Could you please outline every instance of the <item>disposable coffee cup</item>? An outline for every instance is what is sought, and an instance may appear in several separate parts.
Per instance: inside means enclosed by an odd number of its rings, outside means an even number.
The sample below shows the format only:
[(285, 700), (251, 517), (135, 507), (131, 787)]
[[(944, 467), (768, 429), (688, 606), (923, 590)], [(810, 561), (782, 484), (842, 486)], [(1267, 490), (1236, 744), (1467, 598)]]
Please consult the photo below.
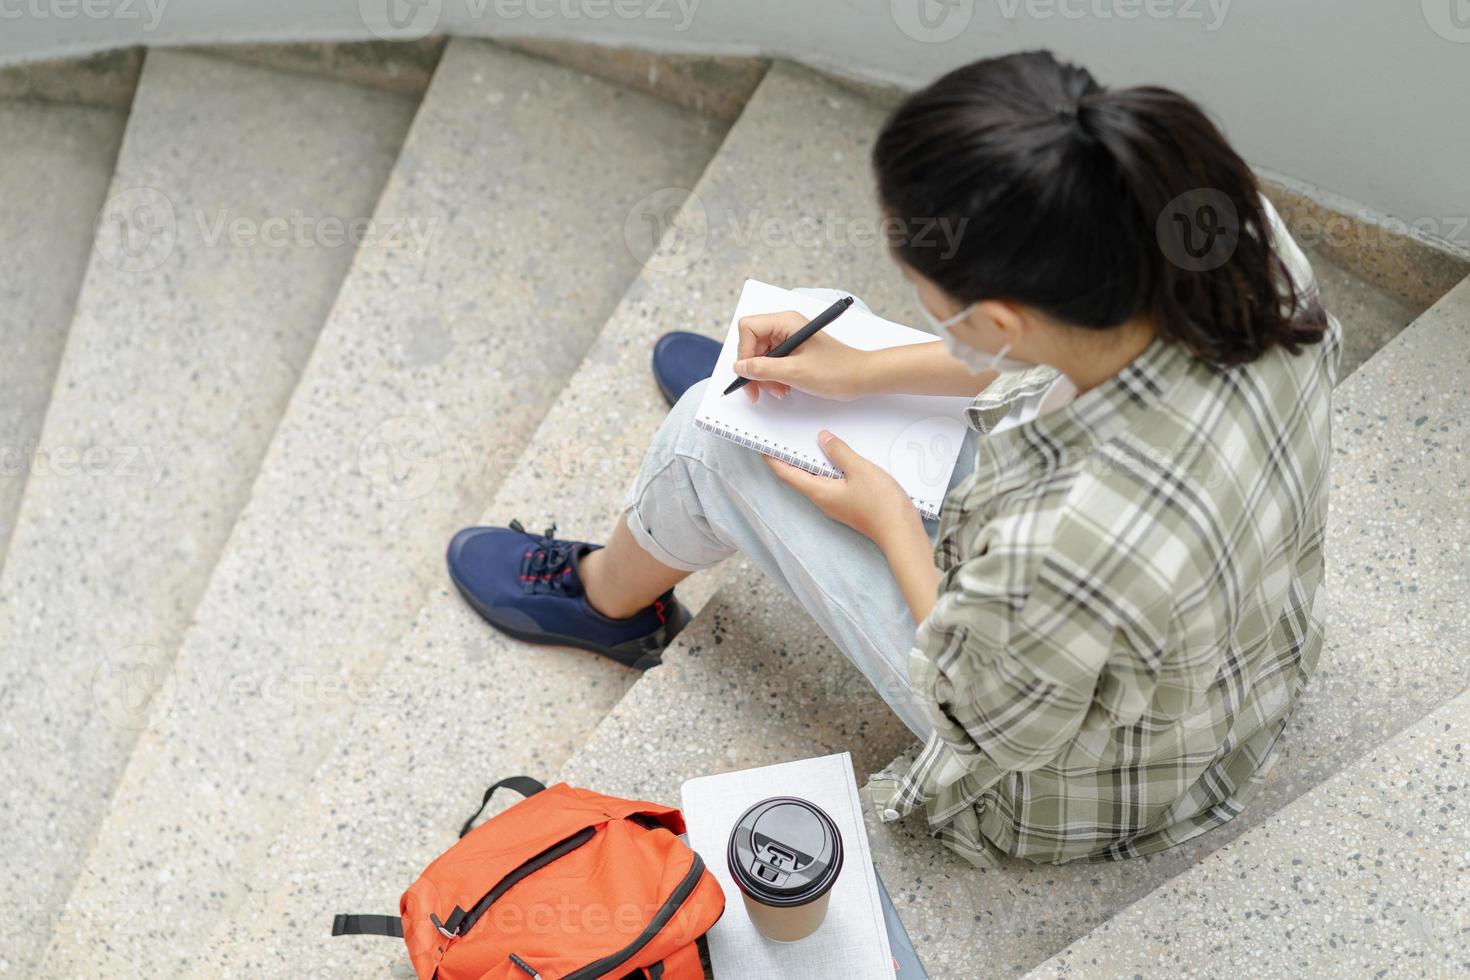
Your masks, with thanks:
[(810, 802), (792, 797), (776, 797), (759, 802), (746, 811), (733, 826), (726, 853), (730, 872), (741, 892), (747, 914), (764, 938), (777, 942), (796, 942), (813, 934), (825, 919), (832, 887), (840, 873), (843, 861), (843, 843), (835, 823), (823, 810)]

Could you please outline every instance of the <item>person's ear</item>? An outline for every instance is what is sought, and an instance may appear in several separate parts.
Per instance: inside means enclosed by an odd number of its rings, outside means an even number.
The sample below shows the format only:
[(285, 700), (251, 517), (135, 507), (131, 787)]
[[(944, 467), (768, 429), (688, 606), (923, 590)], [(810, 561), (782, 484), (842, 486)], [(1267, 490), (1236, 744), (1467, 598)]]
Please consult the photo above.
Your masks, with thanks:
[(976, 311), (1005, 337), (1004, 342), (1014, 347), (1020, 343), (1025, 332), (1026, 318), (1022, 310), (1015, 305), (1002, 300), (984, 300), (977, 304)]

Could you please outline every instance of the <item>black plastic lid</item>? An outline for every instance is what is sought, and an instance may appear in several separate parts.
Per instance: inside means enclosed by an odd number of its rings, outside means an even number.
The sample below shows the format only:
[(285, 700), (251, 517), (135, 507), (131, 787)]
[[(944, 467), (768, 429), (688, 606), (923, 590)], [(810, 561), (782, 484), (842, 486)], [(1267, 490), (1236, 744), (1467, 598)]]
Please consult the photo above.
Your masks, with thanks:
[(789, 796), (763, 800), (747, 810), (733, 826), (726, 856), (732, 877), (743, 892), (765, 905), (788, 906), (806, 904), (826, 893), (837, 879), (843, 860), (843, 843), (834, 822), (822, 809), (807, 801)]

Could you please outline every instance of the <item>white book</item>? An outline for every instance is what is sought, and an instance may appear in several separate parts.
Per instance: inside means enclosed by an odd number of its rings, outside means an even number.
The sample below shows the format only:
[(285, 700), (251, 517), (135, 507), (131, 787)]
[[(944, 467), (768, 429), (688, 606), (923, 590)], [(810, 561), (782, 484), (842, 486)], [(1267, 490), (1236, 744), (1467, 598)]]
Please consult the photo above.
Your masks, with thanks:
[[(895, 980), (893, 958), (850, 755), (846, 753), (690, 779), (680, 788), (689, 844), (700, 855), (725, 892), (727, 910), (706, 936), (716, 980), (802, 980), (831, 977), (846, 980)], [(776, 943), (763, 938), (747, 916), (739, 888), (730, 875), (725, 852), (734, 822), (753, 804), (775, 796), (795, 796), (816, 804), (832, 818), (842, 837), (845, 853), (842, 871), (833, 886), (825, 920), (815, 933), (797, 943)]]
[[(739, 340), (738, 321), (748, 315), (794, 310), (811, 319), (824, 310), (830, 303), (754, 280), (747, 279), (716, 366), (694, 421), (702, 428), (816, 474), (831, 477), (843, 475), (826, 459), (816, 439), (824, 427), (848, 443), (855, 451), (891, 473), (925, 517), (936, 518), (962, 445), (966, 426), (963, 413), (971, 399), (961, 397), (913, 395), (882, 395), (842, 402), (793, 391), (784, 399), (763, 397), (753, 405), (742, 392), (724, 396), (723, 391), (734, 380)], [(866, 351), (935, 341), (935, 336), (878, 317), (852, 307), (823, 331), (842, 342)]]

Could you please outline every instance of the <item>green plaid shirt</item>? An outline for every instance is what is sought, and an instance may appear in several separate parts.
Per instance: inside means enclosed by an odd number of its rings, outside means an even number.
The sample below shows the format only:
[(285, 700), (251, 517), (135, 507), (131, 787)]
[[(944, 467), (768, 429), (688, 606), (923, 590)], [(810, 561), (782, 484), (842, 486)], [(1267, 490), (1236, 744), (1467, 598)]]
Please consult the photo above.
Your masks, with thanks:
[(1334, 320), (1324, 341), (1293, 356), (1277, 349), (1248, 366), (1218, 371), (1160, 340), (1112, 379), (1051, 413), (997, 433), (990, 429), (1022, 402), (1035, 399), (1056, 376), (1049, 368), (1002, 377), (969, 408), (970, 423), (982, 433), (976, 472), (944, 502), (935, 554), (942, 575), (937, 606), (920, 626), (910, 658), (910, 681), (929, 706), (935, 732), (915, 757), (903, 757), (871, 780), (868, 791), (882, 820), (895, 820), (922, 806), (933, 834), (972, 863), (992, 866), (1002, 853), (1045, 862), (1138, 856), (1170, 847), (1234, 817), (1251, 799), (1274, 759), (1273, 747), (1315, 667), (1322, 644), (1323, 535), (1327, 513), (1331, 389), (1336, 378), (1342, 336)]

